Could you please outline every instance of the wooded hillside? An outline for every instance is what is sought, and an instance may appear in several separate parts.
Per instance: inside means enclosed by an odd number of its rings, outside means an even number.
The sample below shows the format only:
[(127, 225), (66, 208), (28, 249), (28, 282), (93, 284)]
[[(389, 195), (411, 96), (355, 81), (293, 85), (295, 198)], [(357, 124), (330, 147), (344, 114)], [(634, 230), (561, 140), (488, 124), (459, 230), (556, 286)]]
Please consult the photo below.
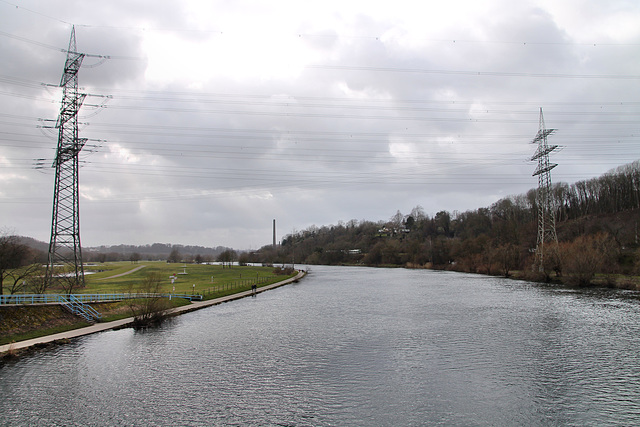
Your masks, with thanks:
[[(313, 226), (285, 237), (279, 247), (265, 246), (253, 255), (254, 260), (289, 263), (389, 265), (453, 269), (470, 272), (510, 275), (514, 271), (531, 272), (536, 244), (537, 219), (536, 188), (524, 194), (506, 197), (490, 206), (464, 212), (439, 211), (432, 218), (418, 205), (407, 215), (398, 211), (390, 220), (377, 222), (355, 220), (322, 227)], [(571, 184), (558, 183), (553, 186), (553, 192), (560, 256), (555, 265), (545, 266), (545, 279), (551, 279), (551, 272), (577, 284), (587, 284), (598, 274), (604, 274), (607, 280), (617, 280), (615, 274), (638, 274), (638, 221), (640, 217), (640, 161), (636, 161), (596, 178)]]

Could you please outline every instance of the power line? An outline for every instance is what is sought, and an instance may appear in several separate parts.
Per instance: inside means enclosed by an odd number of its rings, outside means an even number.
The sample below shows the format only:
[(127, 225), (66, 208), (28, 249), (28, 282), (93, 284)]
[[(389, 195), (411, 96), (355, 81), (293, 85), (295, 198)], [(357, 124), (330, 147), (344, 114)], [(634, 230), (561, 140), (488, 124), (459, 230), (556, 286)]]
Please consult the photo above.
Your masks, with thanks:
[(633, 80), (640, 79), (640, 75), (618, 75), (596, 74), (579, 74), (557, 73), (506, 72), (490, 71), (452, 70), (390, 67), (357, 66), (335, 65), (319, 65), (307, 65), (305, 68), (313, 69), (351, 71), (385, 72), (402, 73), (431, 74), (456, 75), (484, 77), (517, 77), (575, 79), (612, 79)]
[[(2, 31), (0, 31), (0, 36), (2, 36), (37, 46), (48, 49), (63, 53), (68, 53), (67, 49), (34, 40)], [(147, 58), (141, 57), (128, 56), (116, 55), (110, 55), (96, 54), (86, 53), (85, 56), (86, 57), (101, 59), (135, 60), (140, 60), (144, 61)], [(94, 65), (88, 66), (90, 67), (96, 66)]]
[[(97, 90), (113, 94), (111, 95), (88, 93), (87, 97), (96, 97), (140, 101), (206, 104), (210, 103), (291, 107), (344, 108), (367, 109), (381, 109), (377, 104), (386, 103), (392, 105), (399, 110), (410, 108), (405, 106), (416, 104), (449, 106), (449, 108), (431, 109), (424, 111), (453, 111), (468, 112), (468, 109), (456, 109), (452, 107), (476, 105), (480, 102), (488, 107), (491, 113), (501, 113), (531, 114), (531, 109), (519, 110), (495, 110), (496, 107), (516, 106), (529, 107), (542, 104), (561, 107), (574, 106), (594, 107), (598, 108), (609, 107), (635, 107), (640, 106), (640, 101), (561, 101), (540, 100), (530, 101), (484, 101), (459, 99), (445, 100), (423, 99), (385, 98), (367, 98), (366, 104), (362, 104), (362, 100), (344, 97), (327, 97), (296, 95), (279, 96), (275, 97), (271, 94), (242, 94), (207, 92), (164, 91), (111, 88), (102, 88), (98, 87)], [(43, 87), (59, 87), (58, 85), (11, 76), (0, 75), (0, 81), (17, 86), (39, 89)], [(573, 114), (558, 109), (552, 114)], [(56, 102), (53, 98), (44, 100)]]

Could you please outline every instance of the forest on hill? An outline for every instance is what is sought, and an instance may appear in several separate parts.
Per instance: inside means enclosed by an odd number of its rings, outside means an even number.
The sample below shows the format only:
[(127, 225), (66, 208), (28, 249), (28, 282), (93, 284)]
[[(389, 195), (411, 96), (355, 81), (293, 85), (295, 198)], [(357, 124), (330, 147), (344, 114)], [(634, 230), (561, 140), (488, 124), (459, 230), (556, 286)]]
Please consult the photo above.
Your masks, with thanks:
[(276, 263), (337, 264), (448, 269), (476, 273), (511, 275), (515, 272), (529, 279), (549, 281), (557, 277), (570, 284), (587, 285), (597, 277), (604, 284), (635, 288), (634, 281), (621, 279), (620, 275), (630, 276), (639, 274), (638, 221), (640, 217), (640, 161), (635, 161), (595, 178), (570, 184), (558, 183), (553, 185), (553, 202), (559, 244), (552, 257), (547, 255), (543, 273), (533, 269), (537, 234), (537, 189), (499, 200), (490, 206), (464, 212), (439, 211), (431, 218), (420, 205), (406, 215), (399, 211), (387, 221), (352, 220), (328, 226), (314, 226), (286, 236), (278, 247), (266, 246), (251, 255), (251, 259)]

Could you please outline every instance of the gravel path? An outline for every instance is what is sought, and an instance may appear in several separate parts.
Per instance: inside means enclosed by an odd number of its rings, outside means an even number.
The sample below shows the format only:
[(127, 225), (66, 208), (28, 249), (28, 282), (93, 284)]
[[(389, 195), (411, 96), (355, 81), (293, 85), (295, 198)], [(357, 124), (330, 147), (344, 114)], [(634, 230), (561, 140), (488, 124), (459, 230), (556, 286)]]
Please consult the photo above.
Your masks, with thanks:
[(127, 275), (137, 271), (141, 269), (146, 267), (146, 265), (142, 265), (140, 266), (135, 268), (129, 271), (119, 274), (104, 278), (98, 279), (96, 280), (105, 280), (119, 277)]

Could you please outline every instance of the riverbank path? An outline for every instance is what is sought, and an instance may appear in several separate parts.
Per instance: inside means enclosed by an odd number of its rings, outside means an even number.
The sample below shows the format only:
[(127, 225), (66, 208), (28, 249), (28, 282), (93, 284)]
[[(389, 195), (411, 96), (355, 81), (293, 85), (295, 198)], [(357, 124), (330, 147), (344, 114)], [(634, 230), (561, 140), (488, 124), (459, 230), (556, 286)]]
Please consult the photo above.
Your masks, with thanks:
[[(19, 350), (60, 340), (66, 340), (95, 333), (129, 326), (133, 324), (134, 318), (131, 317), (110, 322), (99, 323), (86, 327), (36, 338), (3, 345), (0, 346), (0, 354), (10, 351)], [(253, 295), (255, 291), (249, 290), (226, 296), (210, 300), (200, 301), (193, 301), (191, 304), (174, 308), (169, 311), (169, 315), (176, 315), (196, 310), (234, 300)], [(288, 279), (258, 288), (255, 292), (259, 293), (289, 284), (297, 281), (306, 275), (306, 271), (300, 271), (296, 276)]]

